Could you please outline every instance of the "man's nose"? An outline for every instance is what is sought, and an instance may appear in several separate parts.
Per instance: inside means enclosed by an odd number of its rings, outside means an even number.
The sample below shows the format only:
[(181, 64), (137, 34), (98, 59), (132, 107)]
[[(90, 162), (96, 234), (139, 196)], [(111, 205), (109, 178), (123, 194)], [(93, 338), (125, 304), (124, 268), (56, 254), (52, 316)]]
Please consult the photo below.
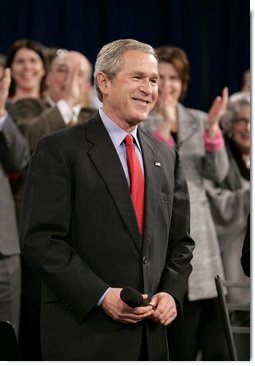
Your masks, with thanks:
[(140, 90), (144, 92), (147, 96), (148, 95), (152, 93), (152, 86), (150, 80), (144, 79), (142, 82), (141, 87), (140, 85)]

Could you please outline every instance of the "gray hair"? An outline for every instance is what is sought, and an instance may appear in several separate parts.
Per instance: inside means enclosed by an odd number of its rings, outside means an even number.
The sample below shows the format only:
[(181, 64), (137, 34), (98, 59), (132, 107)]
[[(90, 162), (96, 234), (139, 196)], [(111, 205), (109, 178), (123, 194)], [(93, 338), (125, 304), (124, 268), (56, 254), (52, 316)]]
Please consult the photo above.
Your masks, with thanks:
[(238, 92), (234, 94), (229, 98), (229, 102), (227, 106), (226, 110), (221, 119), (220, 124), (224, 132), (229, 132), (231, 131), (233, 122), (239, 117), (240, 110), (242, 106), (247, 105), (251, 106), (250, 105), (250, 93), (248, 92)]
[(150, 54), (154, 56), (158, 62), (158, 58), (155, 53), (154, 48), (148, 44), (132, 39), (119, 39), (103, 46), (99, 52), (96, 60), (94, 74), (94, 82), (99, 99), (102, 103), (102, 94), (100, 89), (98, 85), (97, 78), (98, 73), (103, 72), (107, 75), (108, 79), (112, 80), (115, 76), (121, 69), (123, 65), (123, 56), (127, 50), (135, 50)]

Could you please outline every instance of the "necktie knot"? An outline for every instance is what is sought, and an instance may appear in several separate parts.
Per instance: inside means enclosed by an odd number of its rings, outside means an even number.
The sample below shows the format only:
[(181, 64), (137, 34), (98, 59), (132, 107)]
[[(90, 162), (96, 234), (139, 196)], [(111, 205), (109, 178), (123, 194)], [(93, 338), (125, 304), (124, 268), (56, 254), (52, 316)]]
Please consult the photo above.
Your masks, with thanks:
[(126, 135), (126, 136), (124, 140), (126, 146), (134, 145), (133, 144), (133, 136), (130, 134)]

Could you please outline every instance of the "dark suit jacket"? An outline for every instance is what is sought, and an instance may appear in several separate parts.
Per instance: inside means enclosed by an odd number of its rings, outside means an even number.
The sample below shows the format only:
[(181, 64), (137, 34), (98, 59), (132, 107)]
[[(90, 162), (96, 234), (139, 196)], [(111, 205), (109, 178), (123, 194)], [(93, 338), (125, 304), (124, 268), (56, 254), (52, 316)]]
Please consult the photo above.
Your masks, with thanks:
[(97, 112), (88, 122), (52, 134), (42, 139), (33, 155), (29, 171), (26, 189), (22, 222), (22, 253), (43, 280), (41, 330), (43, 359), (51, 360), (137, 360), (142, 336), (143, 324), (146, 328), (147, 340), (150, 360), (166, 360), (168, 352), (164, 326), (148, 320), (136, 325), (127, 325), (114, 321), (99, 308), (95, 306), (108, 287), (120, 287), (129, 286), (151, 295), (160, 291), (166, 291), (173, 295), (181, 307), (183, 297), (187, 289), (187, 279), (191, 271), (190, 263), (194, 243), (189, 234), (189, 221), (190, 217), (187, 187), (182, 175), (176, 151), (155, 140), (140, 130), (138, 135), (143, 153), (145, 171), (146, 191), (144, 240), (141, 239), (125, 175), (120, 161), (113, 144)]
[(7, 172), (14, 169), (18, 171), (25, 167), (28, 163), (29, 159), (29, 148), (24, 138), (12, 120), (10, 116), (8, 116), (0, 133), (0, 255), (8, 256), (20, 253), (17, 225), (15, 214), (14, 203), (9, 180), (8, 177)]

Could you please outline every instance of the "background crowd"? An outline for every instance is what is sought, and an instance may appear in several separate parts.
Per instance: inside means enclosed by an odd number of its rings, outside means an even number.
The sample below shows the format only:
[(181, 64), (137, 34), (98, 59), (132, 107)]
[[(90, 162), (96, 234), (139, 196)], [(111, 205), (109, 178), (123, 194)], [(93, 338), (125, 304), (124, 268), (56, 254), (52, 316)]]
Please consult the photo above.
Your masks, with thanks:
[[(167, 328), (170, 360), (230, 360), (219, 311), (214, 277), (219, 274), (228, 279), (249, 283), (247, 268), (243, 269), (240, 261), (250, 208), (250, 70), (244, 67), (241, 74), (234, 76), (235, 82), (228, 86), (223, 76), (218, 84), (209, 86), (208, 81), (198, 76), (199, 65), (192, 69), (194, 56), (188, 59), (187, 50), (176, 46), (171, 42), (164, 42), (161, 36), (162, 41), (155, 50), (160, 58), (159, 71), (160, 77), (158, 102), (146, 121), (141, 123), (142, 128), (164, 144), (175, 147), (180, 154), (189, 190), (191, 205), (191, 235), (196, 244), (192, 261), (193, 271), (189, 279), (189, 286), (184, 305), (184, 315), (182, 320), (177, 319)], [(41, 360), (40, 339), (40, 300), (41, 282), (21, 255), (19, 245), (19, 226), (21, 215), (24, 187), (31, 154), (35, 149), (40, 138), (47, 134), (88, 120), (102, 106), (97, 97), (92, 78), (94, 56), (92, 49), (88, 54), (70, 46), (69, 50), (45, 46), (33, 39), (21, 38), (12, 43), (0, 57), (0, 320), (10, 320), (16, 332), (23, 360)], [(239, 360), (250, 360), (249, 336), (236, 337)], [(229, 298), (245, 302), (250, 302), (250, 291), (245, 292), (229, 292)], [(239, 324), (248, 324), (250, 319), (236, 311), (231, 317)], [(189, 90), (190, 78), (197, 78), (198, 86)], [(233, 66), (237, 59), (232, 55), (232, 66), (228, 69), (230, 77), (234, 75)], [(201, 94), (200, 103), (194, 102), (193, 93)], [(205, 106), (204, 110), (196, 108), (199, 104)], [(200, 57), (210, 58), (207, 53)]]

